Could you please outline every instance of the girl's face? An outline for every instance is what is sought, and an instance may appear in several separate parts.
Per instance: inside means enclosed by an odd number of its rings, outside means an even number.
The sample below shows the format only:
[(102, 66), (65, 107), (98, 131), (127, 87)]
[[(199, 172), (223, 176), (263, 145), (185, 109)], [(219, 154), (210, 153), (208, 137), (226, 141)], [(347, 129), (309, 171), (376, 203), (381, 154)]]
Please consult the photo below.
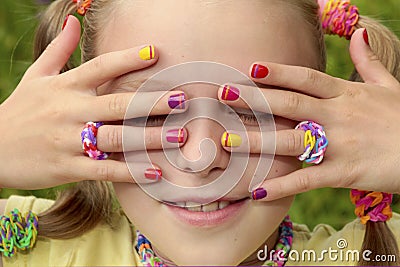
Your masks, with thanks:
[[(167, 67), (189, 61), (211, 61), (224, 63), (246, 74), (253, 61), (271, 61), (280, 63), (313, 67), (317, 67), (318, 57), (314, 51), (308, 26), (302, 17), (282, 1), (268, 0), (250, 1), (244, 0), (226, 1), (170, 0), (138, 0), (136, 1), (121, 1), (105, 22), (98, 48), (99, 54), (146, 44), (156, 44), (160, 58), (157, 64), (145, 70), (126, 75), (98, 89), (100, 94), (106, 94), (127, 91), (135, 91), (146, 78)], [(270, 247), (276, 242), (277, 228), (290, 207), (293, 197), (286, 198), (271, 202), (258, 202), (250, 200), (248, 189), (249, 183), (255, 170), (259, 155), (250, 155), (250, 161), (244, 175), (236, 187), (223, 198), (231, 201), (245, 199), (236, 204), (232, 204), (215, 213), (177, 210), (150, 197), (134, 184), (114, 184), (115, 191), (124, 210), (131, 221), (152, 243), (158, 254), (180, 265), (236, 265), (246, 260), (251, 260), (253, 253), (266, 244)], [(160, 166), (166, 178), (179, 185), (194, 186), (208, 183), (218, 177), (228, 165), (230, 154), (221, 147), (220, 140), (224, 130), (221, 126), (212, 120), (202, 118), (193, 120), (185, 126), (190, 136), (181, 151), (186, 158), (194, 160), (200, 156), (198, 151), (199, 143), (205, 138), (211, 138), (217, 145), (217, 156), (211, 165), (203, 171), (196, 173), (184, 172), (172, 166), (165, 157), (162, 151), (149, 152), (152, 162)], [(276, 156), (267, 179), (281, 176), (294, 171), (302, 165), (294, 158)], [(217, 98), (218, 87), (203, 85), (180, 87), (190, 99), (201, 97)], [(275, 121), (277, 130), (292, 128), (295, 122), (276, 117)], [(254, 126), (245, 123), (249, 129)], [(210, 207), (217, 207), (214, 202)], [(191, 166), (180, 166), (184, 169)]]

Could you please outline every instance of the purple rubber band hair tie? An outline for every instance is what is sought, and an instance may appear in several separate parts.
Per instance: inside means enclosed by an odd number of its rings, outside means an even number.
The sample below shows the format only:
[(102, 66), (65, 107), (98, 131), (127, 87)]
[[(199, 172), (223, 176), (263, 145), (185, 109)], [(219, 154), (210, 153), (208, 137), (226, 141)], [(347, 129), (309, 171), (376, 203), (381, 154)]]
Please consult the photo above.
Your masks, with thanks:
[(356, 26), (359, 20), (359, 10), (355, 5), (351, 5), (350, 0), (318, 0), (320, 7), (320, 15), (323, 29), (326, 34), (332, 34), (336, 35), (350, 39), (356, 29), (355, 25)]

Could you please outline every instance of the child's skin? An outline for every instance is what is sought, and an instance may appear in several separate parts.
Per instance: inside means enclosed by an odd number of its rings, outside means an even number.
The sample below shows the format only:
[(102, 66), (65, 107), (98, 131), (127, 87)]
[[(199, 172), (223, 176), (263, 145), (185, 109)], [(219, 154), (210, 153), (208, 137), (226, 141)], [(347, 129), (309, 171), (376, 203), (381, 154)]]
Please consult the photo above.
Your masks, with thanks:
[[(78, 42), (78, 21), (72, 17), (59, 39), (28, 71), (11, 98), (0, 106), (0, 117), (2, 160), (5, 164), (0, 173), (4, 187), (28, 188), (41, 188), (63, 183), (90, 178), (118, 182), (133, 182), (125, 166), (112, 161), (98, 162), (80, 159), (79, 133), (84, 122), (90, 120), (120, 120), (123, 116), (107, 117), (110, 99), (95, 100), (93, 93), (100, 83), (97, 78), (106, 81), (122, 74), (152, 65), (156, 61), (139, 64), (119, 59), (136, 56), (139, 47), (104, 57), (67, 74), (57, 75)], [(248, 5), (230, 1), (228, 7), (218, 2), (208, 2), (202, 6), (196, 2), (178, 6), (157, 1), (157, 8), (148, 8), (149, 1), (135, 1), (135, 5), (125, 0), (123, 8), (116, 8), (116, 14), (104, 29), (104, 37), (98, 48), (99, 54), (153, 43), (160, 49), (160, 62), (153, 68), (131, 75), (137, 82), (165, 67), (188, 61), (207, 60), (224, 63), (246, 73), (254, 61), (270, 61), (313, 68), (318, 60), (311, 45), (307, 44), (309, 34), (302, 25), (303, 19), (293, 11), (273, 3)], [(330, 143), (327, 155), (331, 154), (321, 166), (327, 166), (323, 178), (312, 168), (279, 179), (269, 180), (268, 200), (323, 186), (364, 188), (381, 191), (399, 191), (398, 178), (399, 168), (385, 157), (375, 158), (369, 155), (383, 154), (392, 159), (397, 159), (398, 147), (392, 143), (398, 141), (399, 124), (390, 122), (399, 121), (396, 102), (400, 99), (399, 84), (376, 59), (362, 39), (362, 31), (356, 31), (350, 48), (353, 60), (360, 74), (368, 84), (356, 84), (314, 73), (313, 80), (308, 81), (307, 69), (275, 65), (272, 70), (283, 75), (272, 75), (258, 82), (286, 87), (308, 95), (332, 99), (326, 107), (326, 115), (319, 122), (337, 130), (328, 132)], [(265, 242), (271, 247), (276, 241), (276, 229), (290, 205), (292, 198), (261, 204), (248, 200), (239, 214), (221, 226), (208, 228), (194, 227), (175, 220), (164, 205), (148, 197), (136, 185), (114, 184), (122, 206), (133, 223), (152, 240), (158, 253), (179, 264), (237, 264), (247, 259), (254, 259), (254, 252)], [(200, 174), (182, 173), (170, 167), (159, 152), (151, 153), (153, 160), (160, 165), (168, 178), (185, 179), (195, 183), (215, 177), (226, 165), (227, 153), (220, 149), (213, 166)], [(300, 105), (288, 113), (283, 94), (276, 93), (271, 103), (274, 114), (296, 119), (293, 114), (301, 114), (305, 118), (313, 119), (320, 106), (306, 110), (300, 108), (310, 105)], [(299, 167), (297, 160), (277, 156), (268, 179), (290, 173)], [(247, 185), (255, 164), (251, 164), (241, 183), (228, 195), (236, 199), (248, 196)], [(199, 140), (209, 133), (206, 127), (192, 136), (182, 150), (188, 157), (195, 156), (193, 148), (197, 149)], [(217, 91), (207, 87), (203, 89), (183, 88), (190, 98), (200, 96), (217, 97)], [(364, 132), (362, 142), (353, 142), (351, 146), (345, 145), (351, 132)], [(294, 123), (276, 117), (277, 130), (293, 128)], [(349, 114), (360, 114), (369, 120), (353, 120), (340, 114), (344, 106)], [(105, 129), (101, 146), (117, 151), (122, 149), (108, 144)], [(220, 20), (229, 20), (230, 29), (225, 29), (214, 26)], [(109, 85), (98, 88), (98, 93), (118, 92)], [(173, 14), (170, 21), (157, 24), (157, 17)], [(68, 107), (56, 105), (61, 99), (79, 99), (79, 101), (68, 101)], [(187, 126), (189, 131), (193, 131), (200, 119)], [(375, 173), (370, 172), (370, 158), (374, 159)], [(201, 32), (213, 33), (215, 38), (206, 38)], [(217, 130), (209, 136), (218, 143)], [(26, 131), (26, 125), (35, 125), (35, 131)], [(51, 114), (63, 119), (62, 129), (59, 123)], [(47, 161), (56, 159), (58, 169)], [(80, 81), (80, 92), (72, 81)], [(330, 95), (319, 93), (329, 87)], [(58, 113), (51, 113), (51, 107), (57, 107)], [(42, 110), (43, 103), (49, 103), (48, 109)], [(15, 144), (16, 133), (23, 133)], [(376, 179), (376, 172), (386, 179)], [(31, 107), (25, 108), (23, 103), (32, 103)], [(212, 123), (206, 122), (207, 127), (216, 127)], [(355, 165), (344, 168), (349, 161)], [(300, 152), (302, 147), (290, 150)], [(38, 97), (39, 101), (32, 101), (32, 97)], [(291, 154), (281, 149), (283, 155)], [(57, 151), (50, 145), (57, 144)], [(363, 155), (352, 153), (359, 150)], [(378, 132), (372, 129), (387, 129)], [(90, 115), (85, 108), (90, 107)]]
[[(226, 64), (246, 73), (251, 63), (260, 58), (276, 62), (317, 68), (317, 56), (308, 40), (309, 33), (299, 14), (294, 13), (275, 3), (267, 5), (260, 1), (249, 5), (244, 1), (230, 1), (227, 7), (226, 2), (214, 1), (208, 4), (195, 1), (190, 1), (177, 5), (170, 1), (159, 1), (156, 8), (149, 8), (149, 1), (124, 2), (124, 8), (116, 8), (114, 19), (107, 24), (102, 33), (106, 37), (97, 47), (100, 54), (122, 49), (147, 41), (158, 44), (158, 51), (160, 58), (157, 64), (147, 70), (130, 74), (119, 81), (115, 81), (98, 89), (99, 94), (136, 90), (137, 86), (127, 84), (129, 80), (135, 81), (144, 79), (167, 67), (189, 61), (214, 61)], [(180, 221), (164, 204), (152, 199), (137, 186), (128, 184), (114, 184), (117, 195), (124, 210), (135, 226), (151, 240), (157, 253), (180, 265), (237, 265), (249, 257), (254, 260), (257, 249), (267, 243), (272, 248), (277, 239), (276, 230), (289, 208), (294, 197), (285, 198), (274, 202), (261, 204), (247, 199), (237, 214), (225, 222), (212, 226), (199, 226)], [(151, 160), (161, 167), (164, 177), (180, 185), (193, 186), (209, 182), (218, 177), (227, 166), (230, 154), (219, 145), (224, 129), (212, 120), (196, 119), (185, 126), (189, 133), (189, 138), (181, 150), (184, 156), (193, 160), (199, 157), (198, 146), (203, 138), (211, 138), (218, 146), (216, 158), (210, 167), (199, 173), (191, 173), (183, 172), (171, 166), (166, 160), (162, 151), (150, 152)], [(225, 197), (232, 200), (237, 200), (249, 197), (248, 186), (260, 156), (253, 154), (245, 174), (240, 183)], [(279, 176), (289, 173), (300, 167), (300, 163), (294, 158), (276, 156), (268, 178)], [(178, 88), (186, 93), (189, 99), (200, 97), (218, 98), (218, 86), (195, 85)], [(276, 117), (276, 126), (278, 130), (289, 129), (294, 126), (294, 122)], [(166, 14), (174, 14), (174, 20), (158, 20)], [(278, 27), (280, 34), (275, 34)], [(286, 12), (285, 16), (278, 15)], [(179, 166), (185, 168), (191, 166)]]

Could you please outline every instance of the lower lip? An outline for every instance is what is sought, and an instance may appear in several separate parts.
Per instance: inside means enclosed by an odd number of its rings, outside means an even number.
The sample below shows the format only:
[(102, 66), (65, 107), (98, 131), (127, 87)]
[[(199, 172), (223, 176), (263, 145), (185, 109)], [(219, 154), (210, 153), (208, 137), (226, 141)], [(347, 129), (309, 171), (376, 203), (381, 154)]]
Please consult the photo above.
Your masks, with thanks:
[(230, 205), (222, 209), (214, 211), (208, 212), (201, 212), (192, 211), (182, 208), (165, 204), (172, 213), (181, 221), (185, 223), (193, 226), (202, 227), (209, 227), (221, 225), (237, 215), (244, 206), (244, 204), (248, 202), (249, 199), (246, 199)]

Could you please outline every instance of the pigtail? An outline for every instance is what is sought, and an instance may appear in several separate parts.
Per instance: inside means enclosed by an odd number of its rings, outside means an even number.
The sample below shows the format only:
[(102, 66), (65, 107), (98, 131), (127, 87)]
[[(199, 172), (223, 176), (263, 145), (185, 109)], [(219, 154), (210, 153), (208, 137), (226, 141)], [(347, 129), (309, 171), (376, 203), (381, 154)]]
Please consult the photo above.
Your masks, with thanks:
[(43, 213), (39, 215), (39, 235), (49, 238), (58, 239), (67, 239), (79, 236), (92, 229), (99, 223), (103, 221), (113, 226), (112, 215), (114, 212), (112, 204), (113, 195), (109, 184), (99, 181), (84, 181), (77, 184), (77, 185), (62, 192), (53, 206)]
[[(112, 226), (113, 202), (113, 195), (110, 185), (105, 182), (97, 181), (84, 181), (76, 184), (76, 185), (61, 192), (53, 206), (48, 210), (38, 216), (40, 222), (37, 235), (49, 238), (60, 239), (67, 239), (79, 236), (95, 227), (99, 222), (104, 221)], [(67, 15), (76, 13), (77, 8), (76, 4), (71, 0), (57, 0), (52, 3), (40, 16), (39, 24), (35, 35), (34, 48), (34, 59), (37, 59), (56, 36), (61, 32), (64, 21)], [(62, 71), (64, 72), (74, 68), (75, 66), (71, 58)], [(91, 45), (87, 44), (87, 50), (90, 50)], [(102, 2), (98, 0), (97, 3)]]
[[(368, 31), (369, 43), (371, 48), (377, 57), (391, 74), (398, 80), (400, 81), (400, 41), (396, 35), (386, 27), (377, 21), (367, 17), (361, 16), (355, 28), (364, 28)], [(400, 257), (398, 245), (394, 235), (386, 223), (381, 221), (375, 222), (368, 220), (366, 223), (366, 229), (362, 246), (362, 251), (369, 250), (373, 253), (368, 257), (373, 259), (378, 255), (394, 255), (396, 261), (375, 261), (374, 264), (384, 266), (397, 266), (400, 264), (399, 257)], [(349, 80), (360, 82), (364, 82), (356, 70), (354, 70)], [(372, 263), (361, 258), (359, 262), (360, 265), (367, 266)]]
[[(72, 14), (76, 11), (76, 5), (70, 0), (57, 0), (52, 3), (40, 16), (40, 20), (35, 34), (34, 45), (34, 50), (33, 54), (35, 60), (42, 54), (47, 47), (57, 35), (61, 32), (64, 21), (67, 15)], [(71, 58), (61, 72), (64, 72), (74, 68), (74, 65)]]
[[(399, 252), (398, 245), (394, 236), (392, 232), (387, 225), (386, 222), (376, 222), (368, 221), (366, 224), (366, 229), (362, 246), (361, 251), (369, 250), (372, 253), (367, 257), (370, 259), (375, 259), (377, 255), (381, 259), (386, 259), (386, 261), (374, 261), (373, 264), (377, 266), (399, 266)], [(359, 265), (364, 266), (370, 266), (372, 261), (367, 261), (362, 257), (360, 257)]]
[[(372, 19), (365, 17), (359, 15), (358, 8), (350, 3), (350, 0), (318, 0), (320, 7), (319, 12), (323, 29), (326, 34), (333, 34), (350, 39), (356, 29), (365, 28), (368, 34), (370, 46), (376, 56), (393, 76), (400, 80), (400, 42), (396, 35), (383, 25)], [(392, 215), (392, 211), (390, 205), (392, 201), (392, 195), (387, 193), (368, 191), (363, 191), (352, 189), (350, 193), (351, 201), (356, 205), (355, 214), (361, 219), (361, 223), (366, 225), (366, 229), (362, 246), (361, 251), (369, 250), (371, 253), (368, 257), (374, 260), (376, 256), (385, 255), (394, 255), (394, 259), (383, 258), (386, 261), (373, 261), (374, 265), (388, 266), (390, 265), (395, 266), (399, 265), (399, 251), (397, 242), (392, 232), (387, 226), (386, 221), (390, 219)], [(359, 82), (364, 82), (356, 69), (348, 80)], [(372, 263), (362, 257), (358, 263), (360, 265), (367, 266)]]

